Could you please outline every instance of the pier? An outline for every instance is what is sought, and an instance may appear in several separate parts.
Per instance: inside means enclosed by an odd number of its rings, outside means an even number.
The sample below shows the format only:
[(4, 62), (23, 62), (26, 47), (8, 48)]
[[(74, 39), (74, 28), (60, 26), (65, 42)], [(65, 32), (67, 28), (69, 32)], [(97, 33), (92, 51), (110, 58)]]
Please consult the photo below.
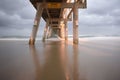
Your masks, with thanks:
[(56, 35), (62, 39), (63, 40), (67, 41), (68, 39), (68, 24), (67, 26), (68, 21), (73, 21), (73, 42), (74, 44), (78, 44), (79, 42), (78, 37), (79, 39), (78, 34), (78, 9), (84, 9), (88, 7), (86, 5), (87, 1), (85, 0), (73, 0), (75, 1), (69, 0), (30, 0), (30, 1), (35, 9), (36, 9), (36, 15), (34, 21), (32, 32), (30, 37), (29, 42), (30, 45), (34, 45), (35, 43), (35, 41), (38, 30), (41, 18), (43, 18), (45, 20), (46, 24), (44, 27), (44, 32), (42, 40), (44, 41), (49, 38), (55, 35)]

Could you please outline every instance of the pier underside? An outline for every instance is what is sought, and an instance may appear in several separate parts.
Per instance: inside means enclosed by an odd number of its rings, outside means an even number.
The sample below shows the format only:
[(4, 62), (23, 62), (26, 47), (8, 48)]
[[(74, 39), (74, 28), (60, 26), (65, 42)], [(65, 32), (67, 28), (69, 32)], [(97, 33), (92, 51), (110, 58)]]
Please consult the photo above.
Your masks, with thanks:
[[(30, 0), (30, 1), (35, 8), (36, 10), (36, 15), (34, 21), (33, 29), (30, 37), (29, 44), (35, 44), (35, 40), (37, 33), (40, 22), (41, 17), (45, 20), (46, 24), (44, 28), (46, 28), (42, 31), (44, 31), (43, 37), (43, 41), (45, 41), (45, 39), (49, 38), (53, 35), (56, 35), (61, 38), (65, 40), (66, 41), (67, 41), (68, 29), (67, 22), (69, 21), (73, 21), (73, 38), (73, 43), (78, 44), (78, 9), (81, 8), (83, 9), (86, 8), (86, 0), (73, 0), (75, 1), (67, 0)], [(73, 20), (72, 19), (72, 12), (73, 14)]]

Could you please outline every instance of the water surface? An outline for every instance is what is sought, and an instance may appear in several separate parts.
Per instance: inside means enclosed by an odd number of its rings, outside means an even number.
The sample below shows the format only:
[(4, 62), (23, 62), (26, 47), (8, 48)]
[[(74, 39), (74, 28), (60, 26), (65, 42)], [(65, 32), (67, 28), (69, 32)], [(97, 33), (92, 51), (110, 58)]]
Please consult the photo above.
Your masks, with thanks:
[(83, 40), (80, 41), (79, 45), (73, 45), (69, 40), (66, 44), (64, 41), (54, 40), (49, 40), (44, 43), (38, 40), (35, 46), (30, 46), (28, 45), (28, 41), (20, 40), (0, 40), (0, 80), (120, 80), (120, 39), (116, 39), (112, 38), (110, 39), (103, 39)]

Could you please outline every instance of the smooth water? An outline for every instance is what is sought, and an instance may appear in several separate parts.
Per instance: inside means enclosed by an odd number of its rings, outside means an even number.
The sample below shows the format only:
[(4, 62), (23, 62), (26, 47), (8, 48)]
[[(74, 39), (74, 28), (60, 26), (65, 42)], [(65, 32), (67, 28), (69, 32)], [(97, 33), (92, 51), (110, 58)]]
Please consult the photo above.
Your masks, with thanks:
[(0, 80), (120, 80), (120, 39), (116, 39), (110, 38), (112, 39), (98, 39), (88, 40), (90, 39), (85, 40), (81, 40), (78, 45), (73, 45), (71, 41), (66, 42), (57, 40), (47, 40), (47, 41), (43, 43), (42, 41), (37, 41), (35, 46), (31, 45), (31, 46), (28, 45), (28, 41), (20, 40), (0, 40)]

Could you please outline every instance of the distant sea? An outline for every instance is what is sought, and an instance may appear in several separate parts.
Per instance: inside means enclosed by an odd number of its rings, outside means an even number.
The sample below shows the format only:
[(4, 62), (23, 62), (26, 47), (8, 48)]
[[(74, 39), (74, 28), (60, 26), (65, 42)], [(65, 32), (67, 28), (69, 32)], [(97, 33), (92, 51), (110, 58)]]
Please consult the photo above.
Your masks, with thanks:
[[(29, 36), (0, 36), (0, 40), (29, 40)], [(79, 38), (89, 38), (102, 37), (120, 37), (120, 35), (79, 35)], [(38, 37), (35, 39), (40, 40), (42, 39), (42, 36), (36, 36)], [(73, 38), (73, 35), (68, 35), (68, 38)]]

